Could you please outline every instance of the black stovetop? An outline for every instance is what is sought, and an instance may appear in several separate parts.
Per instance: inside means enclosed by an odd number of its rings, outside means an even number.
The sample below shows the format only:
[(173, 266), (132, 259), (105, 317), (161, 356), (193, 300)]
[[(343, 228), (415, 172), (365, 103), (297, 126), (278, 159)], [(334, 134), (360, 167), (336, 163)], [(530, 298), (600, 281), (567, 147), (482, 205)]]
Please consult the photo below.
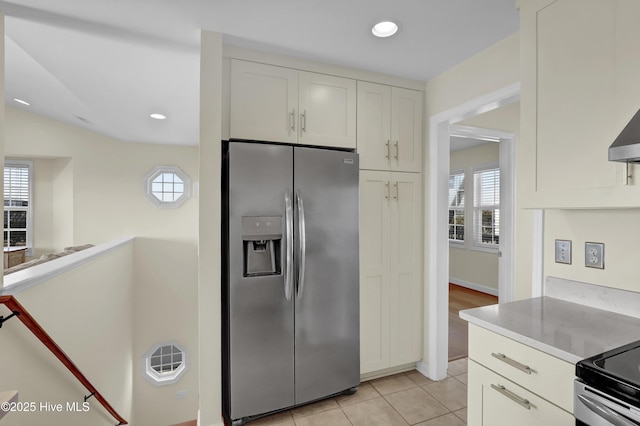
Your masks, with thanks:
[(580, 361), (576, 365), (576, 376), (590, 386), (640, 408), (640, 340)]

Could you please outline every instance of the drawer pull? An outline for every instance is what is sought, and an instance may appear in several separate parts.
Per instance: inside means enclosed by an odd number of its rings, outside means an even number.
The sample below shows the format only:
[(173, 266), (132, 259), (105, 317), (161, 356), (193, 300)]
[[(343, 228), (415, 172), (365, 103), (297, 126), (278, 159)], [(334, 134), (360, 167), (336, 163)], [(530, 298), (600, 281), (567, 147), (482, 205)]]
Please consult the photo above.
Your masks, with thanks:
[(521, 371), (527, 374), (531, 374), (535, 371), (528, 366), (520, 363), (510, 358), (503, 354), (499, 353), (491, 353), (492, 356)]
[(533, 407), (536, 408), (526, 399), (522, 398), (514, 393), (506, 389), (504, 386), (491, 384), (491, 388), (492, 388), (520, 405), (528, 410), (529, 410)]

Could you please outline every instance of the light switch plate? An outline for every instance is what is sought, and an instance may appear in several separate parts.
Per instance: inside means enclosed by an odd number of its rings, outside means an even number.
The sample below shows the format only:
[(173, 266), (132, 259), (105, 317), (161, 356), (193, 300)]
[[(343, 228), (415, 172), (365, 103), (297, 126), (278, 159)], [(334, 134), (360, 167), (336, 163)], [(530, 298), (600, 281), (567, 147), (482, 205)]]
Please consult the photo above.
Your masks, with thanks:
[(571, 256), (571, 252), (572, 242), (569, 240), (563, 240), (555, 239), (555, 262), (565, 264), (571, 264), (572, 257)]
[(604, 243), (598, 243), (587, 242), (585, 245), (585, 266), (592, 268), (604, 269)]

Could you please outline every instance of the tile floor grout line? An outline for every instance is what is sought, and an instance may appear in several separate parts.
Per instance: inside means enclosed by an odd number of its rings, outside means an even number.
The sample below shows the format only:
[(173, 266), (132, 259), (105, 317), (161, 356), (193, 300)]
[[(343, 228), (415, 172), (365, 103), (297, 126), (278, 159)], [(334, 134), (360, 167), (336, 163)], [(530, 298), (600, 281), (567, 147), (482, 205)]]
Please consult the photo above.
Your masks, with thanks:
[[(375, 379), (361, 382), (369, 387), (366, 398), (349, 404), (349, 398), (342, 398), (343, 406), (338, 400), (338, 396), (326, 400), (325, 404), (330, 405), (331, 400), (334, 404), (330, 407), (323, 406), (320, 411), (314, 412), (313, 408), (307, 413), (298, 417), (294, 417), (293, 410), (288, 411), (288, 418), (263, 424), (272, 426), (290, 424), (297, 426), (312, 424), (329, 426), (322, 417), (331, 411), (337, 416), (339, 412), (347, 420), (346, 424), (353, 426), (361, 423), (354, 423), (347, 413), (346, 409), (355, 414), (354, 409), (357, 405), (369, 403), (375, 400), (380, 400), (384, 406), (392, 408), (388, 413), (393, 415), (407, 425), (435, 425), (435, 420), (448, 416), (445, 420), (448, 424), (466, 424), (467, 409), (466, 398), (469, 386), (460, 379), (469, 373), (467, 368), (468, 358), (449, 362), (450, 368), (456, 375), (448, 374), (446, 380), (453, 384), (454, 389), (452, 394), (447, 391), (448, 386), (444, 386), (444, 392), (442, 387), (436, 392), (437, 384), (444, 381), (420, 380), (411, 379), (411, 374), (416, 371), (402, 372), (386, 377), (389, 381), (383, 382), (387, 389), (394, 389), (394, 386), (409, 386), (383, 395), (373, 382), (386, 378)], [(390, 400), (395, 400), (397, 405), (398, 398), (392, 397), (398, 393), (419, 390), (425, 393), (445, 411), (436, 416), (411, 423)], [(436, 393), (452, 406), (462, 403), (462, 406), (453, 410), (443, 403)], [(454, 394), (459, 395), (462, 386), (465, 390), (463, 398), (450, 398)], [(417, 400), (414, 407), (413, 403), (410, 407), (415, 409), (421, 406)], [(365, 414), (365, 424), (369, 424), (370, 414), (368, 418)], [(315, 419), (305, 420), (311, 416), (319, 416)], [(431, 392), (426, 387), (434, 388)], [(414, 373), (414, 377), (419, 378)], [(385, 386), (380, 387), (384, 390)]]

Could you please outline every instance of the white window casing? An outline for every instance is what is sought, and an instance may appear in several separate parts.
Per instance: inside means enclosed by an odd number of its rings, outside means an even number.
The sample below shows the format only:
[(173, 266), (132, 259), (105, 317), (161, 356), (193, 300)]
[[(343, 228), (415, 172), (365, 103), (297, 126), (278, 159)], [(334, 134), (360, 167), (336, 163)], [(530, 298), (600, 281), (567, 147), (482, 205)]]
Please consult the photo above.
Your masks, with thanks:
[(472, 248), (478, 250), (484, 250), (493, 252), (497, 252), (499, 247), (500, 229), (500, 168), (496, 165), (475, 169), (473, 172), (473, 189)]
[(145, 354), (142, 359), (142, 372), (144, 377), (151, 383), (157, 386), (161, 386), (176, 383), (188, 369), (187, 354), (180, 344), (173, 342), (166, 342), (153, 345)]
[(26, 255), (31, 257), (33, 248), (33, 162), (25, 160), (6, 160), (4, 168), (4, 246), (19, 247), (27, 247)]
[(455, 247), (464, 247), (466, 239), (465, 208), (465, 171), (450, 173), (449, 182), (449, 195), (448, 199), (449, 219), (449, 238), (450, 246)]
[(160, 165), (153, 168), (144, 178), (145, 186), (145, 195), (153, 204), (160, 208), (178, 208), (191, 196), (191, 180), (178, 166), (172, 166)]

